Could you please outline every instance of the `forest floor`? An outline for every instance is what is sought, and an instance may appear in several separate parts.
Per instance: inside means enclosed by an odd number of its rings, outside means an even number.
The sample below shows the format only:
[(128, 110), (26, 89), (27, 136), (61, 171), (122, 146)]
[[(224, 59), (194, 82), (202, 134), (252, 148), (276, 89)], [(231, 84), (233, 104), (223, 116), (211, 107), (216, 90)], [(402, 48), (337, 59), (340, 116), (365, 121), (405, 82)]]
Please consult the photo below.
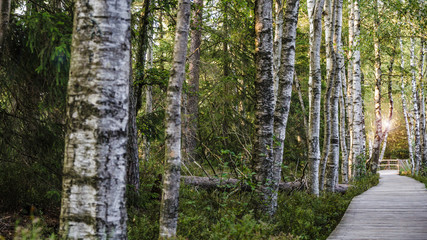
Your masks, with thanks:
[(13, 239), (15, 233), (21, 229), (28, 229), (31, 225), (36, 225), (39, 230), (44, 232), (45, 234), (49, 235), (49, 232), (57, 232), (59, 225), (59, 218), (57, 214), (58, 213), (50, 212), (43, 213), (43, 215), (30, 213), (27, 209), (22, 209), (14, 212), (0, 212), (0, 240), (5, 239)]

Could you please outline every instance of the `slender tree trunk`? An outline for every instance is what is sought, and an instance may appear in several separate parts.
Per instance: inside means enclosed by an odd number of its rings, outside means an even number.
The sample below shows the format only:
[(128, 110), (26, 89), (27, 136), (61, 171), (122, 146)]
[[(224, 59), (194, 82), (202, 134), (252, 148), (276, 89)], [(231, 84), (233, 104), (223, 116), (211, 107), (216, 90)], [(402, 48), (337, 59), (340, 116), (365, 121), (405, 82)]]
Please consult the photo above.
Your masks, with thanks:
[(375, 30), (374, 38), (375, 60), (375, 93), (374, 97), (375, 107), (375, 133), (373, 149), (372, 156), (370, 160), (370, 164), (371, 172), (375, 174), (379, 165), (380, 149), (383, 138), (382, 122), (381, 103), (381, 86), (382, 82), (381, 61), (381, 55), (379, 30), (380, 24), (378, 8), (378, 1), (374, 3), (375, 9), (374, 32)]
[(306, 116), (306, 110), (302, 95), (300, 84), (297, 76), (296, 71), (294, 74), (295, 86), (297, 90), (298, 94), (298, 96), (301, 107), (303, 118), (304, 130), (306, 141), (306, 145), (308, 148), (309, 144), (308, 141), (309, 137), (308, 130), (308, 122)]
[[(60, 235), (65, 239), (126, 239), (126, 223), (127, 217), (125, 200), (127, 153), (127, 131), (129, 106), (130, 50), (130, 0), (126, 1), (100, 0), (87, 1), (77, 0), (75, 4), (73, 36), (71, 51), (70, 75), (67, 92), (67, 130), (65, 138), (65, 147), (60, 224)], [(92, 23), (89, 27), (86, 22)]]
[(281, 168), (283, 160), (283, 146), (285, 138), (287, 122), (289, 113), (292, 91), (292, 86), (295, 68), (294, 66), (295, 62), (295, 49), (296, 33), (298, 18), (299, 4), (299, 0), (287, 0), (286, 5), (284, 32), (282, 40), (283, 44), (283, 48), (281, 54), (281, 59), (282, 63), (280, 67), (279, 75), (279, 86), (275, 111), (274, 116), (274, 136), (276, 140), (274, 144), (273, 153), (274, 162), (273, 169), (273, 182), (274, 186), (273, 199), (274, 208), (277, 209), (277, 195), (278, 187), (281, 177)]
[(188, 85), (189, 89), (187, 99), (187, 128), (185, 129), (186, 141), (186, 155), (188, 161), (192, 162), (197, 160), (197, 156), (196, 151), (197, 146), (198, 112), (199, 90), (200, 55), (200, 49), (202, 38), (202, 22), (203, 4), (203, 0), (195, 0), (193, 4), (195, 9), (192, 14), (192, 26), (191, 37), (190, 54), (192, 54), (189, 58), (189, 78)]
[(144, 71), (146, 59), (146, 55), (148, 44), (148, 38), (150, 26), (151, 4), (151, 0), (144, 0), (144, 4), (143, 7), (144, 11), (144, 15), (140, 16), (139, 31), (138, 47), (138, 51), (136, 55), (137, 59), (135, 69), (136, 75), (135, 80), (138, 84), (135, 85), (134, 89), (135, 93), (134, 93), (136, 100), (136, 108), (135, 106), (136, 112), (140, 110), (142, 106), (142, 98), (143, 82), (145, 75), (145, 71)]
[[(153, 111), (153, 105), (152, 86), (150, 85), (146, 85), (145, 88), (145, 114), (151, 114)], [(145, 161), (149, 161), (150, 157), (151, 145), (151, 143), (147, 136), (143, 136), (143, 152), (142, 159)], [(148, 63), (147, 69), (151, 69), (153, 65), (153, 44), (150, 40), (149, 42), (148, 49), (146, 58), (147, 60), (147, 65)], [(151, 32), (150, 35), (152, 36)]]
[(358, 177), (361, 173), (359, 168), (366, 163), (360, 161), (364, 158), (365, 151), (364, 132), (364, 117), (363, 108), (362, 87), (362, 83), (360, 65), (360, 52), (359, 48), (360, 36), (360, 19), (359, 4), (359, 0), (354, 0), (354, 26), (353, 57), (353, 91), (352, 95), (353, 99), (353, 113), (352, 130), (353, 134), (352, 141), (352, 166), (355, 170), (354, 175)]
[(275, 30), (273, 48), (274, 53), (273, 54), (274, 70), (273, 74), (274, 80), (274, 91), (275, 101), (276, 103), (279, 86), (279, 72), (281, 64), (282, 41), (283, 31), (283, 4), (282, 0), (275, 0), (275, 8), (276, 12), (275, 21)]
[(394, 107), (394, 103), (392, 93), (392, 77), (394, 61), (395, 56), (396, 52), (394, 47), (393, 45), (393, 50), (391, 55), (389, 68), (388, 81), (388, 88), (389, 108), (389, 114), (388, 123), (385, 128), (384, 131), (384, 135), (383, 144), (381, 152), (379, 159), (379, 164), (382, 161), (384, 156), (387, 144), (387, 140), (391, 125), (392, 121), (393, 111)]
[(341, 75), (341, 71), (340, 67), (343, 66), (343, 58), (341, 54), (341, 43), (342, 21), (342, 10), (343, 0), (335, 0), (334, 8), (333, 9), (334, 13), (335, 29), (333, 40), (333, 58), (335, 62), (333, 65), (334, 67), (334, 82), (332, 94), (331, 99), (331, 142), (330, 151), (328, 159), (328, 164), (326, 180), (326, 186), (327, 190), (331, 192), (335, 192), (336, 187), (338, 183), (339, 155), (340, 136), (339, 131), (339, 105), (342, 81)]
[[(136, 110), (136, 99), (134, 93), (133, 83), (132, 64), (130, 64), (129, 85), (129, 108), (128, 137), (127, 152), (128, 156), (127, 171), (127, 185), (132, 186), (134, 191), (137, 192), (140, 186), (139, 168), (138, 147), (138, 132), (136, 122), (137, 111)], [(129, 56), (132, 56), (131, 52)]]
[(405, 125), (407, 134), (408, 146), (409, 156), (412, 167), (411, 172), (413, 176), (415, 172), (415, 165), (413, 153), (412, 136), (410, 126), (408, 110), (406, 102), (405, 92), (404, 91), (405, 87), (404, 78), (404, 54), (403, 43), (402, 38), (399, 38), (401, 57), (401, 64), (400, 68), (401, 72), (401, 91), (402, 107), (405, 121)]
[(310, 63), (309, 67), (310, 71), (309, 82), (309, 134), (309, 148), (308, 153), (310, 172), (309, 182), (310, 194), (319, 195), (319, 175), (320, 151), (319, 141), (320, 119), (321, 80), (320, 53), (322, 30), (321, 18), (324, 2), (324, 0), (307, 0), (307, 6), (310, 25), (310, 36), (309, 40), (310, 44)]
[[(346, 139), (346, 135), (347, 131), (346, 130), (346, 105), (344, 99), (344, 89), (346, 89), (343, 84), (342, 88), (343, 86), (340, 96), (340, 141), (342, 157), (341, 173), (342, 177), (342, 183), (347, 184), (349, 180), (349, 172), (348, 155), (349, 157)], [(341, 67), (343, 71), (342, 76), (342, 82), (345, 82), (345, 65), (340, 65), (343, 67)]]
[(420, 47), (419, 62), (419, 73), (420, 95), (420, 125), (422, 146), (422, 153), (421, 168), (424, 166), (427, 161), (427, 141), (426, 126), (425, 105), (424, 81), (423, 79), (424, 65), (424, 52), (425, 40), (421, 39)]
[(273, 61), (273, 31), (272, 16), (272, 0), (256, 0), (255, 5), (255, 29), (256, 39), (255, 43), (256, 75), (255, 85), (256, 93), (255, 135), (253, 161), (256, 181), (260, 184), (259, 186), (261, 194), (263, 211), (266, 215), (270, 215), (274, 214), (273, 194), (272, 184), (273, 176), (273, 125), (275, 104), (274, 100)]
[(349, 0), (349, 17), (348, 15), (349, 40), (348, 47), (349, 45), (348, 56), (348, 65), (347, 69), (348, 78), (347, 76), (346, 101), (346, 108), (347, 114), (348, 130), (346, 136), (347, 141), (349, 145), (348, 165), (349, 163), (348, 174), (349, 178), (353, 177), (352, 176), (353, 156), (353, 149), (352, 151), (353, 145), (353, 109), (354, 111), (353, 102), (353, 68), (354, 68), (353, 64), (354, 60), (353, 58), (354, 36), (354, 5), (353, 0)]
[(325, 40), (326, 50), (326, 71), (327, 87), (326, 92), (324, 96), (324, 134), (322, 150), (321, 161), (321, 170), (320, 177), (319, 190), (322, 191), (324, 186), (325, 180), (326, 167), (330, 150), (331, 132), (331, 114), (330, 116), (331, 108), (331, 95), (334, 82), (335, 68), (335, 57), (333, 47), (333, 41), (335, 18), (334, 20), (335, 10), (335, 0), (325, 0), (324, 9)]
[(174, 43), (173, 62), (167, 92), (166, 104), (165, 149), (165, 172), (163, 176), (163, 181), (162, 198), (160, 208), (160, 239), (176, 238), (176, 234), (178, 215), (178, 203), (180, 179), (181, 157), (181, 99), (182, 85), (185, 79), (185, 66), (187, 47), (188, 36), (190, 21), (190, 12), (191, 4), (190, 0), (179, 0), (178, 5), (178, 10), (177, 23)]
[(415, 152), (414, 156), (415, 166), (415, 173), (417, 176), (420, 168), (421, 158), (421, 152), (420, 129), (420, 125), (419, 102), (419, 95), (417, 87), (416, 78), (415, 55), (414, 50), (415, 52), (415, 42), (413, 38), (411, 38), (411, 45), (410, 52), (411, 56), (410, 60), (410, 64), (412, 76), (412, 96), (413, 108), (415, 124)]
[(0, 20), (0, 55), (3, 51), (2, 49), (4, 38), (4, 37), (8, 29), (9, 25), (10, 14), (11, 0), (1, 0), (0, 3), (0, 15), (1, 13)]

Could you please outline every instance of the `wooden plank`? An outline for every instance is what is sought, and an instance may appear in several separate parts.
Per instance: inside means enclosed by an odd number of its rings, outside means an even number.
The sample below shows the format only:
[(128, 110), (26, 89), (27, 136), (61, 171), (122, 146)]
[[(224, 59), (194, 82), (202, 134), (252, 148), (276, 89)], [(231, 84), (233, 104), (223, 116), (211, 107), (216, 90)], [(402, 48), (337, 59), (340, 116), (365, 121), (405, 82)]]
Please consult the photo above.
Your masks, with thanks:
[(397, 172), (387, 171), (380, 171), (381, 178), (379, 184), (353, 199), (340, 223), (328, 238), (328, 240), (362, 240), (367, 239), (398, 240), (427, 240), (427, 190), (423, 184), (411, 178), (397, 175)]

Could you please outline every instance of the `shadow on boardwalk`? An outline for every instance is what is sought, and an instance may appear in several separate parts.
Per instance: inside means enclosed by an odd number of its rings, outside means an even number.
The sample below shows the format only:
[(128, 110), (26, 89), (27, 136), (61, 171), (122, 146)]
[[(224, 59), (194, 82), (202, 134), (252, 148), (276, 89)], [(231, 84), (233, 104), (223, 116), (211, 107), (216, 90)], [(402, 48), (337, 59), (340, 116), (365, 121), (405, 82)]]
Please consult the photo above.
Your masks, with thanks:
[(401, 240), (405, 239), (418, 240), (427, 240), (427, 192), (425, 185), (409, 177), (401, 176), (397, 175), (397, 171), (380, 171), (380, 182), (379, 184), (353, 199), (340, 223), (328, 238), (328, 240), (349, 239), (382, 239), (386, 240), (397, 239)]

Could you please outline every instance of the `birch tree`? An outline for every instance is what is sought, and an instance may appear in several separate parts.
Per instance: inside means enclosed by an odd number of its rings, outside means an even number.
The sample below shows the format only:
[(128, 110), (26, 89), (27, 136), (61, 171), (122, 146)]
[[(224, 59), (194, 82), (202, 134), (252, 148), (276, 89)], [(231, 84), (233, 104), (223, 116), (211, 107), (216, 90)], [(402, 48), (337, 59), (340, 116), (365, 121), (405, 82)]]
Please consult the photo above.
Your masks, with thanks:
[(381, 143), (383, 139), (382, 121), (381, 104), (381, 88), (382, 82), (381, 61), (381, 57), (380, 40), (379, 31), (380, 23), (378, 7), (378, 1), (375, 1), (374, 6), (375, 11), (374, 28), (375, 33), (374, 36), (375, 63), (375, 92), (374, 96), (375, 108), (375, 134), (373, 147), (372, 156), (370, 160), (371, 168), (372, 173), (376, 173), (379, 163), (380, 151)]
[(165, 171), (163, 177), (163, 182), (162, 195), (160, 207), (160, 238), (168, 239), (176, 237), (176, 233), (178, 216), (178, 202), (180, 181), (181, 155), (181, 99), (182, 85), (185, 78), (185, 65), (189, 27), (190, 23), (190, 0), (179, 0), (178, 5), (178, 10), (177, 23), (174, 42), (173, 62), (167, 90), (166, 108), (165, 153)]
[(285, 23), (283, 29), (284, 31), (282, 39), (281, 66), (280, 64), (279, 79), (279, 86), (276, 107), (274, 114), (274, 133), (275, 141), (273, 151), (274, 162), (273, 169), (273, 182), (274, 186), (273, 199), (274, 208), (277, 209), (277, 199), (278, 183), (280, 182), (281, 170), (283, 159), (283, 147), (285, 138), (287, 122), (289, 114), (291, 100), (292, 86), (294, 76), (295, 64), (295, 47), (298, 17), (300, 0), (286, 0), (286, 11), (284, 15)]
[(275, 24), (273, 48), (273, 56), (274, 70), (273, 74), (274, 82), (274, 89), (275, 103), (277, 99), (278, 90), (279, 86), (279, 72), (281, 64), (282, 41), (283, 31), (283, 4), (282, 0), (276, 0), (274, 1), (275, 5)]
[(352, 152), (353, 144), (353, 109), (354, 111), (353, 104), (353, 70), (354, 66), (353, 62), (354, 62), (353, 56), (354, 38), (354, 5), (353, 0), (349, 0), (348, 6), (349, 8), (348, 15), (348, 32), (349, 30), (348, 39), (348, 44), (349, 48), (348, 53), (348, 57), (347, 74), (348, 74), (346, 86), (347, 86), (346, 91), (346, 106), (347, 116), (348, 130), (346, 135), (347, 141), (349, 145), (349, 153), (348, 158), (349, 170), (348, 174), (350, 178), (352, 174), (351, 169), (353, 161), (353, 156)]
[(320, 152), (319, 140), (320, 118), (321, 79), (320, 56), (320, 49), (322, 33), (322, 28), (321, 19), (324, 0), (307, 0), (307, 6), (309, 19), (310, 33), (309, 44), (310, 42), (310, 62), (309, 69), (310, 73), (309, 78), (309, 131), (308, 129), (309, 137), (309, 146), (308, 153), (310, 173), (309, 184), (311, 194), (319, 195), (319, 174)]
[(344, 64), (343, 58), (341, 54), (341, 43), (342, 21), (342, 10), (343, 0), (335, 0), (335, 6), (333, 10), (335, 14), (335, 29), (333, 39), (333, 51), (335, 64), (333, 64), (334, 68), (334, 82), (331, 101), (331, 142), (330, 151), (328, 159), (328, 170), (327, 175), (326, 186), (328, 191), (335, 192), (336, 185), (338, 184), (339, 154), (340, 135), (339, 134), (339, 101), (341, 90), (341, 73), (340, 69)]
[(325, 178), (326, 167), (330, 150), (331, 132), (331, 117), (330, 113), (331, 109), (330, 107), (331, 95), (334, 82), (335, 68), (335, 56), (333, 46), (333, 40), (335, 20), (335, 0), (325, 0), (324, 9), (325, 34), (326, 62), (326, 73), (327, 87), (326, 92), (324, 96), (324, 133), (322, 151), (321, 160), (321, 164), (320, 181), (319, 190), (323, 190)]
[(60, 235), (66, 239), (126, 239), (126, 223), (127, 217), (125, 199), (127, 152), (127, 131), (129, 103), (130, 35), (130, 1), (97, 0), (87, 1), (77, 0), (75, 4), (75, 11), (71, 57), (70, 74), (67, 93), (67, 130), (65, 138), (65, 149), (63, 173), (62, 202), (60, 220)]
[(414, 157), (415, 167), (415, 174), (417, 175), (419, 171), (420, 167), (421, 159), (421, 150), (420, 131), (420, 127), (419, 104), (419, 99), (418, 101), (419, 93), (417, 87), (416, 77), (415, 56), (415, 43), (414, 38), (411, 38), (410, 55), (410, 64), (412, 79), (411, 83), (412, 89), (412, 96), (413, 110), (415, 125), (414, 133), (415, 139), (415, 143), (414, 141), (415, 147)]
[(352, 128), (351, 130), (353, 134), (351, 151), (352, 155), (351, 159), (352, 163), (352, 167), (355, 168), (354, 176), (358, 176), (360, 173), (358, 169), (359, 165), (366, 164), (358, 160), (362, 160), (365, 153), (364, 128), (363, 101), (361, 88), (362, 84), (360, 65), (360, 52), (359, 48), (360, 38), (360, 21), (359, 0), (353, 0), (354, 24), (354, 29), (353, 52), (353, 90), (352, 94), (353, 102), (353, 113)]
[(419, 75), (420, 97), (420, 130), (421, 138), (422, 146), (421, 144), (422, 152), (422, 163), (420, 164), (424, 165), (427, 161), (427, 139), (426, 128), (425, 103), (424, 82), (423, 78), (424, 76), (424, 53), (425, 41), (422, 37), (420, 44), (419, 63), (418, 67)]
[(203, 0), (195, 0), (193, 4), (194, 8), (192, 15), (192, 25), (191, 38), (189, 64), (189, 75), (188, 86), (189, 88), (187, 100), (187, 126), (185, 130), (186, 148), (186, 156), (190, 162), (195, 161), (197, 156), (196, 152), (197, 142), (198, 115), (199, 87), (200, 58), (200, 49), (202, 38), (202, 22), (203, 4)]
[(400, 74), (401, 92), (402, 106), (404, 118), (405, 120), (405, 126), (407, 135), (408, 147), (409, 155), (409, 159), (411, 163), (412, 168), (411, 171), (413, 175), (415, 172), (415, 165), (413, 153), (412, 136), (409, 121), (408, 111), (404, 89), (405, 88), (404, 79), (404, 54), (403, 41), (401, 37), (399, 39), (400, 49), (401, 59), (400, 66), (401, 76)]
[(272, 215), (274, 211), (272, 183), (273, 179), (273, 125), (275, 104), (274, 99), (273, 64), (273, 36), (272, 13), (272, 0), (255, 0), (255, 32), (256, 36), (255, 43), (256, 78), (255, 83), (256, 100), (255, 121), (255, 135), (253, 161), (254, 169), (256, 173), (255, 178), (260, 187), (262, 206), (265, 214)]

